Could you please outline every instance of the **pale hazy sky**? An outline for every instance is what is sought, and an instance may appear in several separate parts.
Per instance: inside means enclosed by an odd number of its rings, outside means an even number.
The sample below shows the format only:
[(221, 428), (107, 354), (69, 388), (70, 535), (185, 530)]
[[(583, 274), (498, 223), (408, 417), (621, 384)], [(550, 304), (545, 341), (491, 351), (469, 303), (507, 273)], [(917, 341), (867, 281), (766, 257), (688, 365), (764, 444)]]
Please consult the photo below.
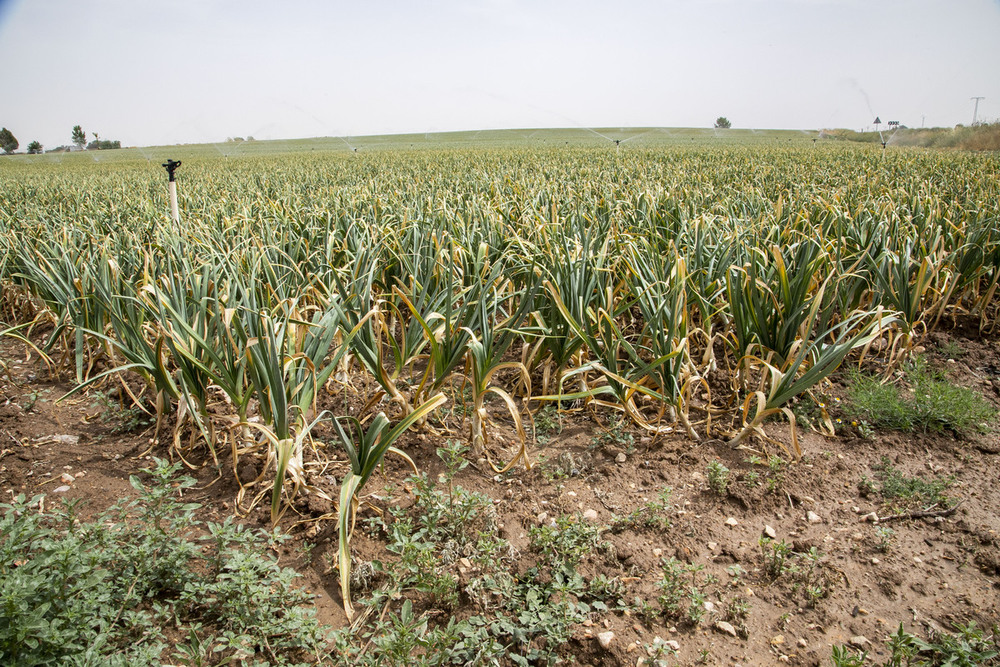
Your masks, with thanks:
[(1000, 118), (1000, 0), (623, 0), (616, 2), (553, 0), (314, 1), (310, 0), (0, 0), (0, 124), (11, 129), (23, 149), (35, 138), (48, 147), (69, 143), (73, 124), (128, 145), (221, 141), (228, 136), (254, 135), (257, 139), (519, 127), (709, 126), (721, 114), (742, 128), (863, 128), (877, 116), (913, 127), (970, 123), (974, 96), (981, 96), (979, 119)]

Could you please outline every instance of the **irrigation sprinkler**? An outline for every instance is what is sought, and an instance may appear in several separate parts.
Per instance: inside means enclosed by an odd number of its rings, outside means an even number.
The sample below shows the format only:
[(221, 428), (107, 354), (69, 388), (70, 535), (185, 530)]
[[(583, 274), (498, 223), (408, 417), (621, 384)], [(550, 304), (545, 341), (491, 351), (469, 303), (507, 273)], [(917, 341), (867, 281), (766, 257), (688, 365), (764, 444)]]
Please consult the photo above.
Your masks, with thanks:
[(883, 150), (883, 158), (885, 155), (887, 145), (900, 127), (900, 121), (890, 121), (886, 122), (887, 128), (892, 128), (892, 132), (888, 138), (885, 137), (882, 131), (878, 129), (878, 126), (881, 122), (877, 116), (875, 122), (876, 131), (878, 132)]
[(168, 189), (172, 219), (179, 226), (179, 211), (178, 207), (175, 174), (175, 170), (182, 165), (181, 161), (176, 161), (169, 159), (162, 166), (167, 170), (168, 176)]

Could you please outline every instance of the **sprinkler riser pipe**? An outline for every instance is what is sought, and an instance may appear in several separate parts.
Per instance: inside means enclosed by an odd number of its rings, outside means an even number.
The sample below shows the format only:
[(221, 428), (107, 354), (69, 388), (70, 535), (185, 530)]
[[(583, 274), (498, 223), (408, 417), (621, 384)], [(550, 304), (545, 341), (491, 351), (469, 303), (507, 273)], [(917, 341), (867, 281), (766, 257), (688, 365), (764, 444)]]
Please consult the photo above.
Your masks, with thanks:
[(181, 166), (181, 161), (175, 161), (169, 158), (166, 163), (162, 164), (168, 174), (168, 191), (171, 210), (171, 215), (174, 223), (179, 225), (179, 213), (177, 199), (175, 177), (175, 170)]
[(168, 190), (171, 213), (172, 218), (175, 223), (179, 224), (179, 211), (178, 207), (176, 181), (171, 180), (168, 184)]

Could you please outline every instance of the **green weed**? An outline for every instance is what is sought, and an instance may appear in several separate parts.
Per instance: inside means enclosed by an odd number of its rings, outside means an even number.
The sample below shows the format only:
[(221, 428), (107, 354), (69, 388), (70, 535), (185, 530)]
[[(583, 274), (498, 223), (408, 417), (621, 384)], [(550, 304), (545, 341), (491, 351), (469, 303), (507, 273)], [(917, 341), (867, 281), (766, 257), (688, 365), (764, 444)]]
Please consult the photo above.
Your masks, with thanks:
[(716, 493), (722, 496), (726, 495), (728, 487), (730, 470), (718, 460), (713, 460), (707, 466), (706, 470), (709, 487)]
[(848, 415), (873, 426), (906, 431), (915, 430), (925, 431), (950, 429), (961, 432), (984, 431), (997, 412), (980, 394), (968, 388), (953, 384), (941, 372), (931, 369), (924, 359), (918, 357), (905, 366), (904, 377), (911, 390), (904, 393), (897, 385), (881, 382), (878, 378), (853, 370), (849, 375), (850, 384), (845, 409)]
[[(65, 503), (41, 512), (41, 495), (27, 501), (23, 495), (0, 507), (0, 581), (3, 585), (0, 660), (3, 664), (156, 664), (171, 657), (194, 665), (265, 658), (275, 664), (300, 661), (304, 656), (316, 656), (326, 640), (310, 603), (312, 597), (293, 587), (294, 571), (280, 568), (266, 551), (269, 541), (263, 534), (252, 534), (233, 522), (204, 523), (195, 518), (200, 505), (180, 502), (177, 494), (195, 483), (190, 477), (175, 478), (179, 466), (158, 460), (146, 471), (152, 480), (148, 485), (137, 477), (130, 478), (139, 498), (118, 503), (91, 522), (79, 522), (76, 503)], [(168, 639), (159, 628), (170, 625), (181, 639)]]

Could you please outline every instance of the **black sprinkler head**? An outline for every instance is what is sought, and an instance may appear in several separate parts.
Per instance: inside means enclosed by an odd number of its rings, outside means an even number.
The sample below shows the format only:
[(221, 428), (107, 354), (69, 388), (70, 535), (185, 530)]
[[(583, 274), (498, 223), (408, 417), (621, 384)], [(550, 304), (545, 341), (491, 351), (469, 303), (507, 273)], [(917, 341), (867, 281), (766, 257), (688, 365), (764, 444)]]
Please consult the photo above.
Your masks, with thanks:
[(177, 168), (181, 166), (181, 161), (175, 161), (169, 158), (166, 163), (161, 165), (167, 170), (169, 182), (175, 182), (175, 175), (174, 173)]

